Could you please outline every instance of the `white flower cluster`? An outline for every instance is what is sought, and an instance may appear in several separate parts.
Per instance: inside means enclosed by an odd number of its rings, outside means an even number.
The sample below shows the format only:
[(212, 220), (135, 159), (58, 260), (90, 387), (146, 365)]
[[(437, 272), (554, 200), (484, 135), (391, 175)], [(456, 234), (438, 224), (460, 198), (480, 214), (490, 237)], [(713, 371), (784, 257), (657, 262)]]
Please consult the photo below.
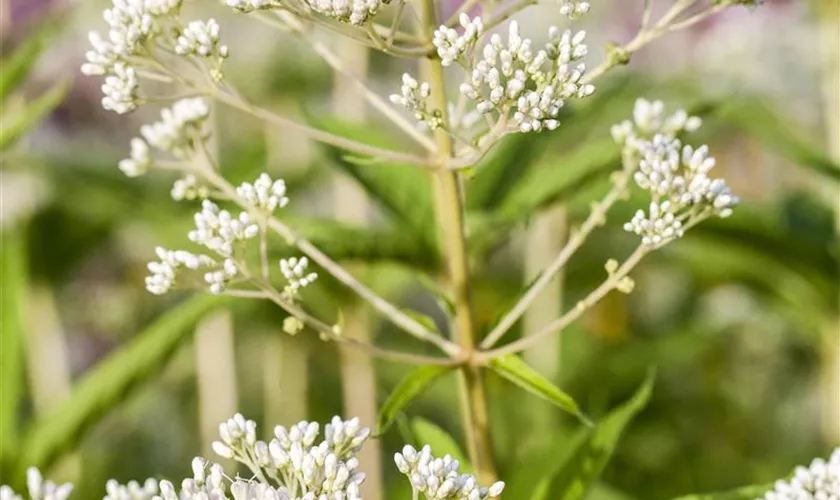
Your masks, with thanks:
[(254, 183), (243, 182), (236, 190), (238, 195), (242, 198), (250, 205), (268, 213), (272, 213), (278, 208), (283, 208), (288, 204), (289, 200), (286, 194), (286, 185), (283, 179), (272, 180), (268, 173), (262, 173)]
[[(265, 490), (267, 485), (251, 485), (242, 488), (242, 499), (303, 500), (361, 500), (360, 487), (366, 476), (357, 470), (358, 462), (356, 455), (370, 434), (369, 429), (361, 427), (357, 418), (346, 421), (334, 416), (330, 424), (324, 425), (324, 439), (316, 444), (319, 433), (319, 425), (314, 422), (301, 421), (288, 429), (282, 426), (274, 427), (275, 438), (268, 442), (257, 440), (255, 423), (238, 414), (220, 426), (220, 440), (213, 443), (214, 451), (223, 457), (236, 459), (250, 468), (256, 475), (276, 478), (281, 485), (275, 489), (271, 488), (261, 494), (249, 493), (260, 488)], [(239, 500), (233, 485), (231, 489), (235, 499)]]
[(203, 254), (195, 254), (182, 250), (168, 250), (159, 247), (156, 252), (160, 261), (149, 262), (148, 268), (151, 273), (146, 279), (146, 289), (156, 295), (167, 293), (175, 286), (180, 270), (204, 270), (204, 280), (209, 286), (209, 292), (216, 294), (222, 293), (229, 282), (241, 274), (240, 269), (234, 258), (235, 244), (256, 237), (259, 232), (259, 226), (252, 222), (247, 212), (241, 212), (237, 218), (226, 210), (221, 210), (214, 202), (204, 199), (201, 211), (194, 216), (196, 228), (188, 233), (188, 238), (193, 242), (205, 247), (221, 257), (221, 263)]
[(504, 488), (504, 482), (497, 482), (488, 488), (479, 486), (475, 477), (470, 474), (459, 474), (460, 463), (449, 455), (439, 458), (432, 456), (430, 446), (424, 446), (419, 452), (410, 445), (406, 445), (400, 453), (396, 453), (394, 457), (395, 462), (400, 472), (408, 477), (416, 495), (422, 492), (427, 500), (475, 500), (494, 499), (500, 496)]
[(192, 253), (182, 250), (168, 250), (162, 247), (157, 247), (155, 251), (160, 260), (149, 262), (147, 268), (151, 274), (145, 278), (146, 289), (151, 293), (157, 295), (165, 294), (175, 286), (178, 275), (183, 269), (196, 270), (217, 265), (215, 261), (206, 255)]
[(130, 157), (119, 161), (119, 167), (127, 176), (132, 177), (143, 175), (154, 165), (154, 160), (151, 155), (150, 147), (172, 155), (179, 159), (187, 159), (194, 153), (197, 140), (203, 140), (206, 135), (203, 126), (209, 115), (209, 106), (203, 98), (186, 98), (175, 102), (171, 108), (164, 108), (161, 112), (161, 120), (148, 125), (143, 125), (140, 130), (142, 138), (133, 138), (131, 142), (131, 150)]
[(195, 176), (189, 173), (182, 178), (175, 181), (170, 193), (173, 200), (177, 201), (203, 199), (208, 197), (210, 193), (210, 189), (205, 185), (201, 184)]
[(781, 480), (777, 481), (773, 490), (768, 492), (762, 497), (755, 500), (840, 500), (840, 448), (836, 448), (828, 461), (819, 458), (812, 461), (808, 467), (801, 466), (797, 467), (792, 478), (787, 481)]
[(393, 103), (401, 105), (414, 114), (415, 119), (420, 122), (424, 122), (433, 130), (437, 129), (441, 124), (441, 114), (438, 110), (433, 111), (428, 109), (428, 99), (430, 95), (430, 85), (426, 82), (420, 83), (406, 72), (402, 78), (401, 94), (391, 94), (390, 99)]
[(221, 210), (216, 204), (209, 200), (204, 200), (202, 204), (202, 211), (194, 216), (196, 228), (188, 233), (188, 238), (195, 243), (199, 244), (224, 257), (232, 257), (234, 252), (234, 245), (238, 242), (256, 237), (260, 231), (258, 225), (252, 222), (247, 212), (241, 212), (237, 218), (226, 210)]
[(279, 6), (277, 3), (271, 0), (225, 0), (225, 5), (235, 9), (243, 13), (249, 13), (255, 10), (261, 10), (268, 9)]
[(684, 146), (675, 136), (684, 131), (695, 131), (700, 125), (699, 118), (689, 116), (685, 111), (681, 110), (666, 119), (663, 114), (663, 104), (659, 101), (651, 102), (639, 99), (634, 109), (634, 122), (626, 121), (612, 128), (612, 134), (616, 142), (623, 147), (624, 158), (639, 168), (632, 176), (637, 185), (650, 193), (652, 200), (648, 211), (639, 210), (623, 228), (642, 237), (642, 244), (650, 246), (659, 246), (683, 235), (685, 227), (712, 215), (728, 217), (739, 200), (730, 190), (723, 179), (710, 178), (708, 174), (715, 165), (715, 159), (709, 156), (708, 147), (704, 145), (696, 149), (689, 145)]
[(102, 500), (152, 500), (159, 492), (158, 482), (153, 478), (148, 478), (142, 485), (136, 481), (131, 481), (124, 486), (113, 479), (109, 480), (106, 484), (106, 495)]
[(560, 5), (560, 14), (572, 19), (577, 19), (590, 11), (590, 2), (574, 0), (561, 0)]
[(227, 46), (219, 43), (220, 27), (214, 18), (207, 21), (198, 20), (190, 22), (178, 38), (175, 47), (176, 53), (180, 55), (196, 55), (202, 57), (209, 57), (214, 56), (220, 59), (228, 57), (229, 51)]
[(509, 26), (507, 44), (495, 33), (482, 51), (482, 56), (473, 69), (469, 80), (460, 86), (460, 91), (468, 98), (476, 102), (476, 109), (481, 113), (488, 113), (495, 110), (501, 117), (506, 117), (512, 111), (514, 123), (520, 132), (550, 130), (559, 126), (558, 114), (566, 99), (587, 97), (594, 92), (594, 86), (581, 81), (585, 72), (585, 64), (580, 61), (588, 52), (584, 42), (585, 32), (581, 31), (574, 34), (568, 30), (561, 32), (556, 26), (549, 29), (549, 41), (543, 49), (533, 52), (531, 40), (520, 37), (518, 24), (513, 20)]
[[(471, 20), (466, 13), (462, 13), (459, 18), (459, 21), (464, 30), (463, 34), (459, 34), (455, 29), (442, 25), (434, 32), (433, 43), (441, 60), (442, 66), (449, 66), (454, 62), (460, 60), (465, 53), (472, 50), (474, 46), (483, 34), (483, 24), (480, 17), (476, 17)], [(466, 61), (460, 61), (466, 64)]]
[(627, 120), (615, 125), (611, 129), (612, 136), (616, 143), (622, 146), (633, 146), (639, 141), (645, 141), (651, 139), (658, 134), (670, 138), (674, 138), (679, 134), (685, 132), (695, 132), (702, 124), (702, 120), (698, 117), (689, 115), (684, 109), (680, 109), (671, 115), (665, 116), (664, 104), (661, 100), (651, 101), (641, 98), (636, 100), (633, 111), (633, 120)]
[(104, 76), (102, 105), (104, 109), (123, 114), (135, 110), (139, 103), (139, 91), (138, 68), (143, 68), (149, 56), (147, 52), (151, 40), (180, 55), (217, 56), (220, 61), (229, 55), (227, 47), (219, 43), (219, 25), (213, 20), (191, 22), (182, 33), (178, 33), (174, 46), (167, 33), (180, 25), (174, 20), (179, 13), (182, 0), (113, 0), (112, 7), (104, 11), (103, 17), (109, 28), (107, 36), (91, 30), (88, 37), (92, 48), (86, 52), (86, 62), (80, 67), (83, 74), (93, 76)]
[[(39, 470), (31, 466), (27, 471), (27, 487), (30, 500), (66, 500), (70, 495), (73, 489), (73, 485), (68, 483), (57, 485), (50, 481), (44, 481)], [(16, 494), (9, 486), (4, 485), (0, 487), (0, 500), (22, 500), (22, 497)]]
[(302, 288), (306, 287), (317, 279), (317, 273), (313, 272), (309, 273), (305, 272), (309, 264), (307, 257), (295, 258), (294, 257), (287, 259), (280, 259), (279, 265), (284, 278), (288, 281), (288, 285), (283, 289), (288, 298), (294, 298)]
[(389, 4), (391, 0), (305, 0), (305, 3), (314, 11), (342, 22), (358, 26), (362, 25), (375, 16), (383, 6)]

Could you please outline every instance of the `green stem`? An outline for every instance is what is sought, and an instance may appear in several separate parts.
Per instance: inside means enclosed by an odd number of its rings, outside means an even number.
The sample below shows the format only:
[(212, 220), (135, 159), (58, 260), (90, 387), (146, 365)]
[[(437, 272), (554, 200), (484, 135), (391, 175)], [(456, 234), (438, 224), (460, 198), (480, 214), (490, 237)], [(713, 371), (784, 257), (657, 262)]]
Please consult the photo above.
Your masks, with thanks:
[[(430, 59), (425, 66), (426, 76), (433, 90), (430, 100), (433, 107), (441, 112), (445, 126), (436, 129), (434, 135), (437, 146), (434, 171), (435, 201), (437, 217), (441, 226), (450, 284), (453, 291), (455, 310), (454, 326), (457, 331), (459, 345), (469, 359), (476, 351), (475, 329), (470, 296), (468, 259), (464, 223), (464, 212), (459, 183), (458, 173), (447, 169), (453, 154), (452, 138), (446, 130), (448, 123), (443, 67), (438, 59)], [(481, 368), (478, 364), (466, 363), (460, 368), (459, 395), (463, 423), (470, 459), (482, 481), (487, 484), (494, 481), (496, 476), (492, 455), (487, 404)], [(434, 0), (423, 0), (423, 27), (426, 36), (431, 36), (436, 26)]]

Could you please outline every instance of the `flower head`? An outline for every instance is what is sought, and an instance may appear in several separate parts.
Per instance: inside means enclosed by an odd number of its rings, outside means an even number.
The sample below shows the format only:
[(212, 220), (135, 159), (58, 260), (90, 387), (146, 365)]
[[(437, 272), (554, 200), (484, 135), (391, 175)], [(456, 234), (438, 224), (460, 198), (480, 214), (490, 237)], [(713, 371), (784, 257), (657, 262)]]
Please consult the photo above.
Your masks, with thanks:
[(504, 488), (504, 482), (496, 482), (488, 488), (479, 486), (476, 477), (470, 474), (460, 474), (460, 463), (449, 455), (436, 459), (431, 453), (431, 447), (425, 446), (419, 451), (407, 444), (400, 453), (396, 453), (394, 457), (395, 462), (400, 472), (407, 476), (415, 492), (423, 494), (427, 500), (481, 500), (499, 498)]

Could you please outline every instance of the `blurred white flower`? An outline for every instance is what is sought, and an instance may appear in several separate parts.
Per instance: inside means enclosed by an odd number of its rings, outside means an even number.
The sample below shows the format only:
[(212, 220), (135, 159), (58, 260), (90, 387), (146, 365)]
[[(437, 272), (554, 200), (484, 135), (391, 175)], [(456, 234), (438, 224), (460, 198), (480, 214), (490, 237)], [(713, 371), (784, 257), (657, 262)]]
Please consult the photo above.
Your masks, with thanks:
[(504, 483), (500, 481), (495, 483), (488, 488), (479, 486), (476, 477), (470, 474), (460, 474), (460, 463), (449, 455), (439, 458), (432, 456), (430, 446), (424, 446), (419, 452), (411, 446), (406, 444), (401, 453), (395, 453), (394, 460), (401, 473), (407, 476), (415, 493), (423, 493), (427, 500), (482, 500), (499, 498), (504, 488)]
[(280, 179), (274, 180), (266, 173), (262, 173), (254, 183), (243, 182), (236, 190), (238, 195), (244, 199), (249, 205), (262, 210), (268, 213), (272, 213), (278, 208), (283, 208), (288, 204), (289, 199), (286, 195), (286, 186), (284, 180)]
[(317, 279), (317, 273), (312, 272), (308, 273), (306, 271), (309, 263), (306, 257), (297, 258), (293, 257), (288, 259), (281, 259), (279, 262), (281, 272), (288, 283), (284, 290), (285, 294), (290, 298), (294, 298), (302, 288), (306, 287)]
[(434, 33), (433, 38), (433, 43), (441, 60), (442, 66), (448, 66), (462, 57), (466, 53), (470, 52), (483, 33), (483, 25), (480, 17), (476, 17), (471, 20), (466, 13), (462, 13), (459, 18), (459, 22), (464, 30), (463, 34), (459, 34), (456, 30), (443, 25), (438, 28)]
[(808, 467), (799, 466), (795, 470), (793, 477), (789, 480), (778, 480), (773, 489), (757, 500), (835, 500), (840, 499), (840, 448), (836, 448), (827, 462), (819, 457), (812, 461)]

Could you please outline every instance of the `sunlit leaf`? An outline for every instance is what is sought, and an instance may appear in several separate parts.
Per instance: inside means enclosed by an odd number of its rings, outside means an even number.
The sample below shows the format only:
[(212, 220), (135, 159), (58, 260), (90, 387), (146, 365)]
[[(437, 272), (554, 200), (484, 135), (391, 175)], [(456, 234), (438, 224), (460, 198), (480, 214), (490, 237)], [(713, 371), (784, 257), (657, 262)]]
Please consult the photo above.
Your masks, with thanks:
[(502, 377), (531, 393), (549, 402), (563, 410), (575, 416), (585, 424), (591, 426), (591, 422), (581, 411), (578, 405), (572, 397), (558, 388), (549, 380), (528, 365), (519, 356), (511, 354), (494, 359), (488, 364), (489, 368)]
[(201, 295), (186, 300), (163, 315), (133, 339), (113, 352), (86, 373), (73, 387), (69, 396), (54, 409), (40, 417), (28, 428), (21, 446), (15, 477), (25, 477), (25, 467), (32, 466), (46, 468), (64, 453), (72, 450), (85, 434), (87, 430), (103, 416), (129, 398), (144, 383), (154, 379), (168, 359), (175, 353), (178, 347), (192, 332), (197, 321), (211, 310), (223, 303), (224, 299), (215, 296)]
[(405, 409), (414, 399), (428, 388), (436, 380), (454, 368), (446, 366), (422, 366), (415, 369), (403, 378), (391, 393), (379, 411), (376, 435), (381, 435), (390, 427), (397, 415)]
[(25, 391), (23, 345), (25, 334), (23, 320), (23, 310), (27, 286), (27, 278), (26, 245), (22, 230), (18, 227), (7, 227), (0, 236), (0, 314), (0, 465), (4, 473), (12, 455), (18, 448), (21, 404)]

